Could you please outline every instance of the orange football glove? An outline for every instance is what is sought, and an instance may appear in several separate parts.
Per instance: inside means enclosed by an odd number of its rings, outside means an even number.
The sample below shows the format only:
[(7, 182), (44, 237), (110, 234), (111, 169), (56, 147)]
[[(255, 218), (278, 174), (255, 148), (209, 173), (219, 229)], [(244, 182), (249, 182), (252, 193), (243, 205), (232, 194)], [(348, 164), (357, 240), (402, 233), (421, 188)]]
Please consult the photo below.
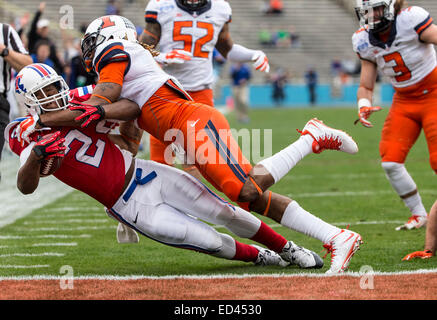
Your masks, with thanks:
[(431, 251), (429, 250), (425, 250), (423, 251), (419, 251), (413, 252), (405, 256), (402, 260), (403, 261), (408, 261), (414, 258), (418, 258), (425, 259), (431, 258), (433, 255)]
[(361, 122), (362, 125), (368, 128), (374, 127), (373, 126), (371, 122), (367, 120), (373, 112), (376, 112), (382, 110), (382, 108), (378, 106), (369, 107), (365, 106), (359, 108), (358, 114), (359, 118), (353, 123), (356, 124), (359, 122), (357, 121)]

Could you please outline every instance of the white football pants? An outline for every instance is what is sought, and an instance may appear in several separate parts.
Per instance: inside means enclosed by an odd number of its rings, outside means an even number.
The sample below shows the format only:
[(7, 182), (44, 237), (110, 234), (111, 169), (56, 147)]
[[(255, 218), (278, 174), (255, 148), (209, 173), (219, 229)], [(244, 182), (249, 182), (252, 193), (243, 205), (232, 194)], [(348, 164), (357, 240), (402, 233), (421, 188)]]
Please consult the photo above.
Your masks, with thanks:
[[(248, 212), (238, 207), (233, 206), (219, 197), (198, 180), (181, 170), (152, 161), (136, 159), (134, 173), (130, 185), (135, 178), (138, 167), (142, 170), (142, 179), (154, 170), (157, 175), (154, 179), (143, 185), (138, 185), (126, 203), (123, 198), (129, 188), (125, 192), (108, 212), (118, 220), (142, 234), (152, 239), (168, 245), (201, 251), (213, 254), (221, 250), (223, 246), (229, 245), (226, 235), (220, 233), (207, 224), (197, 219), (201, 219), (210, 223), (222, 225), (239, 237), (250, 238), (255, 235), (261, 224), (260, 220)], [(231, 259), (233, 255), (226, 258)]]

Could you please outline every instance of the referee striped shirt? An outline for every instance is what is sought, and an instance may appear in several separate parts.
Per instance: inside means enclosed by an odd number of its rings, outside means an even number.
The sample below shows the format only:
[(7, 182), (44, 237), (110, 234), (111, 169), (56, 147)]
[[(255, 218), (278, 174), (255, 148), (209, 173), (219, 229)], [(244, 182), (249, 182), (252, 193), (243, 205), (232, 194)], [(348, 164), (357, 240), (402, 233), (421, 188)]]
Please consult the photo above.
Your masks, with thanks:
[[(13, 50), (20, 53), (24, 54), (28, 54), (20, 38), (15, 30), (8, 24), (0, 23), (0, 43), (4, 44), (9, 50)], [(11, 67), (0, 55), (0, 94), (4, 94), (8, 91), (10, 87), (11, 77)]]

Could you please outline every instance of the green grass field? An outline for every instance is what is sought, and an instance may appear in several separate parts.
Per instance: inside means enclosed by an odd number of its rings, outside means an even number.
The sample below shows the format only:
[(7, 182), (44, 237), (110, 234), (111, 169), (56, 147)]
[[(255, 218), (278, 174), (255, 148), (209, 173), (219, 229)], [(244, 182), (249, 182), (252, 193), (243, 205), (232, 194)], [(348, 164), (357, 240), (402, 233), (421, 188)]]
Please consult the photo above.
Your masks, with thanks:
[[(247, 127), (254, 129), (273, 129), (273, 152), (277, 152), (299, 137), (296, 128), (302, 129), (309, 118), (317, 117), (330, 126), (341, 128), (354, 137), (360, 149), (359, 154), (351, 155), (334, 151), (326, 151), (321, 154), (308, 156), (271, 190), (289, 196), (299, 202), (302, 207), (326, 221), (344, 228), (349, 223), (351, 229), (362, 234), (364, 244), (351, 261), (350, 271), (359, 271), (362, 265), (369, 265), (376, 271), (395, 271), (436, 268), (437, 259), (402, 262), (402, 257), (410, 252), (423, 249), (425, 230), (395, 231), (395, 227), (408, 219), (409, 212), (390, 186), (380, 165), (378, 149), (381, 129), (387, 109), (373, 115), (371, 119), (375, 125), (372, 130), (353, 123), (356, 118), (356, 108), (308, 108), (304, 109), (284, 109), (252, 110), (251, 122)], [(296, 267), (283, 268), (275, 267), (256, 267), (249, 263), (224, 260), (191, 251), (168, 247), (143, 237), (138, 244), (118, 244), (115, 235), (117, 222), (107, 217), (102, 205), (85, 195), (76, 191), (49, 205), (37, 210), (12, 224), (0, 229), (0, 266), (0, 276), (41, 275), (59, 276), (61, 266), (68, 265), (74, 268), (74, 276), (97, 275), (152, 275), (156, 276), (190, 274), (296, 273), (303, 271)], [(408, 157), (406, 166), (418, 185), (425, 207), (429, 209), (437, 197), (437, 190), (434, 174), (429, 165), (426, 143), (422, 134)], [(320, 242), (280, 226), (272, 220), (262, 219), (284, 236), (323, 255)], [(229, 118), (232, 127), (239, 129), (244, 127), (235, 122), (234, 116), (230, 113)], [(40, 266), (33, 268), (7, 268), (8, 265), (27, 265)], [(323, 270), (305, 271), (322, 273), (329, 268), (329, 260), (327, 256)], [(251, 243), (243, 239), (238, 239), (243, 242)]]

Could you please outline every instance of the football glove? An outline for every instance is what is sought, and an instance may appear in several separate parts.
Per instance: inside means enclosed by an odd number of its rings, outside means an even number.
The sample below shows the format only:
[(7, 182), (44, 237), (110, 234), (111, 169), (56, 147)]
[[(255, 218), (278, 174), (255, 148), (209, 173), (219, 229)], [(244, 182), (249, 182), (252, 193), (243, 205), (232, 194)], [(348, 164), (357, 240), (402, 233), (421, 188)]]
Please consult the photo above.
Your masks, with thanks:
[(432, 257), (433, 255), (431, 251), (429, 250), (426, 250), (422, 251), (417, 251), (409, 254), (405, 256), (402, 260), (403, 261), (407, 261), (412, 259), (415, 258), (427, 259)]
[(179, 49), (175, 49), (167, 53), (161, 53), (155, 58), (159, 63), (164, 64), (181, 64), (185, 62), (186, 61), (190, 61), (192, 57), (192, 55), (190, 52)]
[(370, 106), (370, 102), (368, 100), (362, 99), (368, 102), (369, 106), (363, 105), (359, 101), (358, 109), (358, 113), (359, 119), (357, 119), (354, 123), (354, 124), (358, 124), (358, 120), (364, 126), (368, 128), (370, 128), (374, 126), (372, 124), (368, 119), (373, 112), (376, 112), (382, 110), (382, 108), (378, 106)]
[(25, 142), (30, 143), (30, 138), (29, 138), (32, 133), (36, 131), (36, 125), (39, 124), (42, 128), (43, 126), (42, 122), (41, 122), (38, 114), (34, 111), (30, 109), (29, 112), (29, 117), (28, 117), (18, 125), (17, 130), (16, 128), (17, 139), (20, 143), (22, 147), (23, 146)]
[(73, 104), (71, 102), (68, 108), (73, 111), (79, 111), (83, 113), (74, 119), (76, 120), (74, 121), (83, 121), (83, 122), (80, 127), (86, 127), (93, 121), (99, 121), (104, 119), (105, 117), (105, 112), (104, 108), (100, 105), (96, 105), (94, 106), (78, 102)]
[(252, 59), (254, 68), (259, 71), (269, 73), (270, 68), (267, 56), (265, 54), (263, 51), (258, 50), (253, 54)]
[(54, 157), (64, 157), (64, 152), (66, 148), (63, 144), (65, 142), (65, 138), (59, 138), (61, 133), (62, 132), (58, 131), (53, 134), (50, 134), (39, 138), (36, 144), (34, 145), (33, 150), (37, 156), (43, 159), (48, 159)]

